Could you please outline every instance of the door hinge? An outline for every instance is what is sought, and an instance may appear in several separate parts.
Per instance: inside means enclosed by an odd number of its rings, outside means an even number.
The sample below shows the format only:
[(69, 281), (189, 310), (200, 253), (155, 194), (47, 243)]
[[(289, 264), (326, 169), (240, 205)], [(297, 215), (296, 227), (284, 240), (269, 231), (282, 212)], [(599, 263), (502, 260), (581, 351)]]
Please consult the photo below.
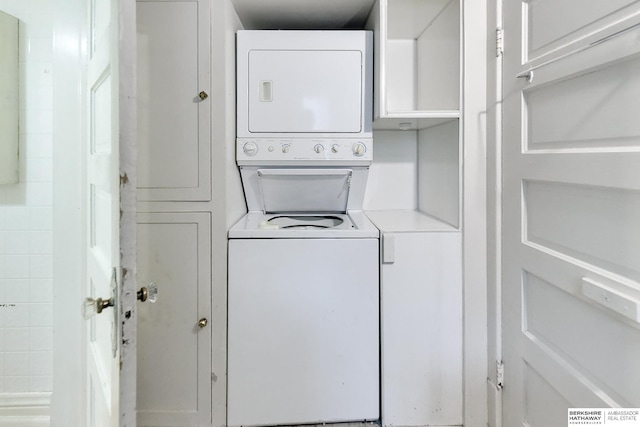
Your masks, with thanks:
[(504, 365), (502, 361), (498, 360), (497, 362), (496, 360), (496, 386), (498, 390), (502, 389), (504, 385)]
[(496, 27), (496, 57), (498, 57), (502, 56), (504, 49), (504, 31), (502, 27), (498, 27), (497, 29)]

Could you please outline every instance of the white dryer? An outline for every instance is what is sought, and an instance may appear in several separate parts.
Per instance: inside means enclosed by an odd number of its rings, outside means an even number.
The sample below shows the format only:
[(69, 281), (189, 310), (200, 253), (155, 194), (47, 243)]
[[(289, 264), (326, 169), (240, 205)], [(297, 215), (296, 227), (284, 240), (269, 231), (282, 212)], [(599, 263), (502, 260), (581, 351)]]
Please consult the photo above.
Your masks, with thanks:
[(371, 33), (359, 31), (249, 31), (238, 33), (238, 133), (236, 157), (240, 169), (249, 213), (229, 230), (227, 421), (228, 426), (292, 425), (373, 420), (380, 419), (379, 332), (379, 232), (361, 211), (373, 149), (371, 125)]

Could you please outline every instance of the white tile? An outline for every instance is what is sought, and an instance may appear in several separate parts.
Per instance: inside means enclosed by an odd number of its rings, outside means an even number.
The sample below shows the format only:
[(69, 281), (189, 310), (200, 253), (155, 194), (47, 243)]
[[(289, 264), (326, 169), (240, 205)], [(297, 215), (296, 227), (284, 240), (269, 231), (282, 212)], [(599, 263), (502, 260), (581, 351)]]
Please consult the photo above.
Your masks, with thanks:
[(4, 241), (1, 248), (0, 246), (1, 252), (8, 255), (21, 255), (30, 253), (30, 248), (29, 244), (30, 240), (30, 235), (28, 231), (5, 231), (0, 233)]
[(53, 0), (30, 0), (26, 3), (30, 4), (28, 9), (30, 13), (44, 13), (51, 14), (53, 11)]
[(4, 302), (11, 303), (25, 303), (30, 302), (30, 281), (27, 279), (8, 279), (4, 281)]
[(29, 353), (25, 352), (5, 352), (5, 376), (25, 376), (29, 374)]
[(29, 391), (29, 376), (5, 376), (4, 379), (4, 393), (25, 393)]
[(53, 286), (52, 283), (52, 279), (31, 279), (30, 284), (29, 302), (34, 303), (51, 303), (53, 300), (52, 290)]
[(21, 0), (3, 0), (1, 4), (3, 11), (21, 20), (28, 16), (29, 5), (29, 1)]
[(30, 364), (29, 375), (34, 376), (48, 376), (53, 374), (53, 357), (51, 351), (44, 351), (40, 352), (31, 352), (29, 356)]
[[(30, 315), (30, 304), (24, 303), (6, 303), (6, 305), (2, 311), (5, 317), (4, 322), (5, 327), (28, 327), (30, 323), (29, 319)], [(49, 326), (48, 324), (43, 326)]]
[(29, 351), (30, 345), (30, 339), (29, 328), (4, 328), (4, 350), (7, 352), (16, 352)]
[(20, 44), (22, 49), (21, 52), (25, 56), (21, 56), (20, 61), (28, 63), (32, 61), (52, 61), (52, 37), (29, 37), (25, 40), (21, 40)]
[(20, 134), (24, 145), (25, 158), (29, 159), (38, 158), (51, 158), (53, 145), (52, 140), (53, 139), (51, 134)]
[(28, 16), (28, 18), (20, 23), (20, 35), (23, 37), (51, 37), (52, 33), (52, 18), (51, 14), (43, 13), (38, 10), (33, 10)]
[(43, 278), (41, 279), (51, 278), (53, 273), (53, 264), (52, 255), (33, 255), (29, 257), (29, 277), (34, 278)]
[[(20, 110), (19, 113), (20, 129), (27, 133), (39, 133), (48, 134), (52, 132), (52, 109), (44, 109), (40, 107), (31, 107), (24, 110)], [(24, 95), (28, 97), (28, 94)]]
[(53, 322), (52, 305), (51, 303), (31, 303), (30, 306), (30, 326), (35, 327), (51, 327)]
[(53, 351), (53, 332), (51, 327), (29, 327), (30, 338), (29, 349), (32, 351)]
[(52, 206), (53, 202), (53, 186), (51, 182), (30, 182), (27, 186), (27, 203), (31, 206)]
[(29, 225), (31, 230), (52, 230), (52, 207), (31, 207), (30, 210), (29, 221)]
[(29, 242), (30, 254), (35, 255), (52, 254), (52, 231), (31, 231), (29, 234)]
[(24, 279), (29, 277), (29, 257), (26, 255), (5, 255), (4, 258), (5, 262), (4, 271), (4, 278), (17, 279)]
[(5, 220), (2, 226), (4, 230), (29, 230), (29, 223), (30, 213), (28, 207), (16, 207), (10, 206), (4, 208), (5, 214)]
[(47, 392), (53, 390), (52, 380), (52, 376), (31, 376), (29, 379), (29, 392)]
[[(29, 159), (26, 171), (26, 178), (27, 182), (32, 183), (48, 183), (52, 182), (52, 160), (49, 158), (35, 158)], [(51, 188), (49, 188), (49, 192), (51, 192)]]

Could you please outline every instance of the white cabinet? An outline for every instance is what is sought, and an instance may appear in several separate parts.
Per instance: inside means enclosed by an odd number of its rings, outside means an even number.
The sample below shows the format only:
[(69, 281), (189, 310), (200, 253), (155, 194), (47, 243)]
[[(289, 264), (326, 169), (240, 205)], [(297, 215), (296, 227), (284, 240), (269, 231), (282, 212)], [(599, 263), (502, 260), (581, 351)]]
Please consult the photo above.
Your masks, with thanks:
[(459, 0), (378, 0), (375, 4), (366, 26), (375, 31), (375, 84), (374, 117), (377, 129), (421, 128), (441, 121), (459, 117), (460, 99), (461, 12)]
[(463, 421), (462, 387), (463, 381), (462, 355), (463, 349), (462, 326), (462, 262), (461, 233), (450, 226), (425, 215), (411, 211), (384, 211), (366, 213), (382, 231), (381, 250), (381, 372), (382, 399), (381, 416), (383, 426), (461, 425)]
[(209, 213), (190, 212), (186, 213), (138, 213), (137, 236), (137, 271), (138, 281), (142, 287), (153, 281), (159, 288), (158, 298), (156, 303), (138, 303), (137, 426), (209, 426), (211, 414), (211, 340), (210, 325), (201, 325), (201, 319), (210, 319), (211, 304), (211, 218)]
[(212, 402), (211, 358), (212, 216), (211, 99), (209, 95), (210, 75), (210, 0), (137, 0), (138, 88), (138, 174), (137, 277), (141, 287), (155, 281), (159, 290), (156, 304), (138, 303), (137, 364), (137, 426), (211, 426)]
[(206, 201), (211, 199), (211, 152), (210, 137), (211, 109), (209, 96), (210, 60), (209, 0), (174, 1), (158, 0), (137, 0), (137, 44), (138, 156), (148, 161), (138, 163), (138, 201)]

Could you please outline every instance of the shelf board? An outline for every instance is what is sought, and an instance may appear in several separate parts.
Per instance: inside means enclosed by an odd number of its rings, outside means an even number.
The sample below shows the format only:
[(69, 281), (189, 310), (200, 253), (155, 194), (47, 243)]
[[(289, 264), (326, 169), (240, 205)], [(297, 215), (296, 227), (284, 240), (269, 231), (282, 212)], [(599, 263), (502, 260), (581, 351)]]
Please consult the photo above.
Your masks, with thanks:
[(459, 229), (438, 219), (416, 210), (381, 210), (379, 211), (364, 211), (367, 216), (381, 232), (454, 232), (459, 232)]
[(373, 127), (374, 130), (414, 130), (427, 128), (437, 126), (460, 118), (460, 114), (459, 110), (420, 111), (394, 112), (389, 113), (374, 120)]

